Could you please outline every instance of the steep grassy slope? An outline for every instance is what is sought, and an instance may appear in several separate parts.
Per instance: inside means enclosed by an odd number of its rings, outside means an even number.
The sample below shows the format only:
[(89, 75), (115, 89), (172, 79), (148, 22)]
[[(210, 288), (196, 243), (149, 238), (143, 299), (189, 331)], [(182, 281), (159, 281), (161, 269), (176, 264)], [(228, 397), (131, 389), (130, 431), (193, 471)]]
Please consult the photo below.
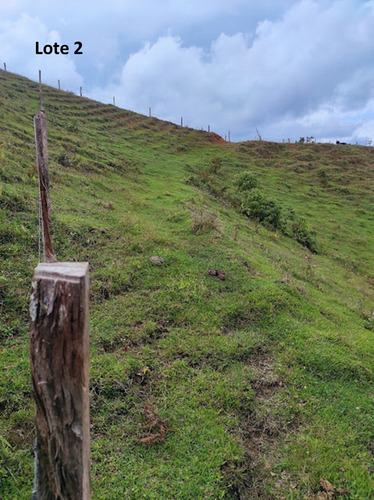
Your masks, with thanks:
[[(192, 499), (313, 498), (321, 488), (320, 477), (349, 492), (348, 499), (370, 499), (373, 444), (370, 440), (373, 423), (372, 403), (373, 319), (373, 217), (371, 193), (373, 182), (374, 150), (369, 147), (257, 143), (227, 144), (215, 135), (187, 129), (44, 87), (51, 166), (52, 229), (56, 255), (61, 260), (89, 261), (91, 277), (91, 392), (93, 499)], [(31, 81), (0, 71), (0, 462), (0, 498), (16, 500), (29, 497), (32, 483), (34, 420), (28, 353), (28, 298), (33, 270), (38, 261), (38, 200), (32, 118), (39, 108), (37, 86)], [(253, 190), (243, 193), (237, 186), (238, 179), (250, 170), (265, 209), (280, 210), (279, 230), (265, 218), (262, 223), (241, 213)], [(148, 408), (170, 423), (164, 441), (158, 442), (141, 429)], [(286, 232), (297, 221), (316, 234), (313, 253)], [(208, 274), (210, 267), (226, 272), (225, 282)], [(159, 267), (148, 260), (156, 254), (165, 262)], [(138, 441), (146, 436), (150, 444)]]

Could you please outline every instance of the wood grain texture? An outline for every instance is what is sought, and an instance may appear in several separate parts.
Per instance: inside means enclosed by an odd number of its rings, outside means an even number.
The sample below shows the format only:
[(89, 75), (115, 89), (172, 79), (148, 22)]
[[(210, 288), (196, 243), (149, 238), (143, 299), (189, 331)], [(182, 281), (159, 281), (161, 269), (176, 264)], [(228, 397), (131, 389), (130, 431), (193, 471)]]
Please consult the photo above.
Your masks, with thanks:
[(48, 155), (47, 142), (46, 119), (44, 111), (40, 111), (34, 118), (35, 141), (36, 145), (36, 154), (39, 178), (39, 186), (42, 217), (44, 252), (45, 261), (49, 263), (56, 262), (56, 259), (53, 251), (52, 242), (50, 234), (49, 222), (50, 214), (49, 176)]
[(89, 383), (89, 360), (88, 263), (42, 263), (36, 267), (32, 284), (32, 291), (30, 303), (30, 347), (32, 379), (36, 404), (37, 453), (38, 459), (37, 484), (38, 500), (90, 500), (90, 494)]

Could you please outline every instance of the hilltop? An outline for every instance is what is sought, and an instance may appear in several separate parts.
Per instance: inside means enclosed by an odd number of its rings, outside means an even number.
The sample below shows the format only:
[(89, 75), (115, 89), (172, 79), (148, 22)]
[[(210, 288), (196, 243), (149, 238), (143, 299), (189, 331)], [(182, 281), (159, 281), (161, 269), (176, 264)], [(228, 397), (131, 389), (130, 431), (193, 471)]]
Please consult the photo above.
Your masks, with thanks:
[[(282, 144), (259, 141), (229, 144), (213, 133), (189, 129), (43, 86), (44, 103), (47, 116), (51, 182), (52, 230), (55, 252), (60, 261), (89, 261), (91, 282), (91, 418), (93, 499), (191, 499), (314, 498), (328, 487), (321, 477), (352, 499), (370, 498), (373, 444), (369, 437), (373, 427), (372, 399), (373, 321), (373, 193), (374, 149), (369, 147), (325, 144)], [(1, 70), (0, 83), (0, 497), (6, 499), (26, 498), (31, 494), (33, 474), (34, 413), (28, 351), (28, 305), (32, 275), (38, 260), (38, 192), (33, 123), (39, 104), (37, 83)], [(147, 407), (169, 425), (165, 436), (145, 441), (142, 429)], [(162, 265), (151, 263), (151, 256), (162, 256)], [(225, 273), (224, 281), (215, 276), (214, 269)]]

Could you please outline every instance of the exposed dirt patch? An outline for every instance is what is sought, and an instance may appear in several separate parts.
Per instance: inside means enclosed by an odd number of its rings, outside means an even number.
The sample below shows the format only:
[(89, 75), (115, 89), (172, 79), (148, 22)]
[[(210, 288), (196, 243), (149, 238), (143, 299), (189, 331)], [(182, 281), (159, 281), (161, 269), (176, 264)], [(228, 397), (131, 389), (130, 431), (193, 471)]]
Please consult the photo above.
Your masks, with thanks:
[[(275, 372), (275, 360), (267, 354), (260, 352), (257, 357), (251, 357), (248, 362), (256, 373), (255, 379), (250, 383), (256, 394), (256, 404), (252, 411), (246, 414), (241, 427), (242, 438), (245, 449), (244, 460), (239, 463), (227, 463), (222, 468), (222, 474), (226, 485), (229, 485), (226, 499), (250, 500), (257, 499), (269, 500), (276, 498), (266, 492), (266, 487), (269, 481), (269, 476), (275, 477), (270, 464), (265, 458), (269, 449), (276, 449), (280, 437), (287, 426), (280, 416), (275, 412), (270, 410), (271, 401), (279, 390), (283, 389), (283, 379)], [(290, 480), (286, 472), (282, 472), (283, 476), (278, 479), (286, 487)]]
[(209, 142), (216, 144), (219, 143), (224, 143), (226, 142), (222, 137), (215, 133), (211, 132), (209, 134)]
[(31, 447), (33, 443), (35, 435), (35, 427), (33, 421), (24, 421), (19, 423), (14, 427), (7, 432), (6, 437), (7, 441), (14, 447), (16, 448)]

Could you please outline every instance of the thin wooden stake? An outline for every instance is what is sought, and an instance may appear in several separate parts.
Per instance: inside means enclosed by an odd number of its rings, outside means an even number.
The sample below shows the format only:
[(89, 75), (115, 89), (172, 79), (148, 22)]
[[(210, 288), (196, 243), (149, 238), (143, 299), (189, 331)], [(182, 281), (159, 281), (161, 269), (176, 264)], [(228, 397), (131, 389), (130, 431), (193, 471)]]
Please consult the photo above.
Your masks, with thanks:
[(113, 105), (115, 106), (116, 105), (115, 100), (115, 96), (113, 96)]
[(183, 117), (181, 117), (181, 127), (183, 127)]
[(6, 72), (7, 71), (7, 67), (5, 61), (4, 63), (4, 71)]
[(149, 107), (149, 117), (153, 116), (152, 115), (151, 111), (151, 107)]
[(210, 134), (210, 125), (208, 125), (208, 131)]
[(42, 97), (41, 99), (41, 110), (34, 118), (34, 124), (36, 148), (36, 154), (39, 177), (39, 183), (40, 199), (42, 215), (43, 241), (44, 260), (49, 263), (56, 262), (53, 250), (49, 227), (50, 196), (49, 193), (49, 180), (48, 157), (47, 140), (46, 123), (46, 119), (44, 111), (42, 107)]
[(39, 70), (39, 82), (40, 86), (42, 82), (41, 75), (41, 70)]
[(80, 95), (82, 98), (82, 87), (80, 87)]
[(59, 79), (58, 82), (58, 89), (61, 90), (60, 81)]
[(88, 263), (41, 263), (36, 267), (32, 284), (32, 291), (30, 303), (30, 345), (31, 371), (36, 407), (37, 458), (36, 489), (38, 500), (91, 500), (90, 487), (89, 356), (89, 292)]

